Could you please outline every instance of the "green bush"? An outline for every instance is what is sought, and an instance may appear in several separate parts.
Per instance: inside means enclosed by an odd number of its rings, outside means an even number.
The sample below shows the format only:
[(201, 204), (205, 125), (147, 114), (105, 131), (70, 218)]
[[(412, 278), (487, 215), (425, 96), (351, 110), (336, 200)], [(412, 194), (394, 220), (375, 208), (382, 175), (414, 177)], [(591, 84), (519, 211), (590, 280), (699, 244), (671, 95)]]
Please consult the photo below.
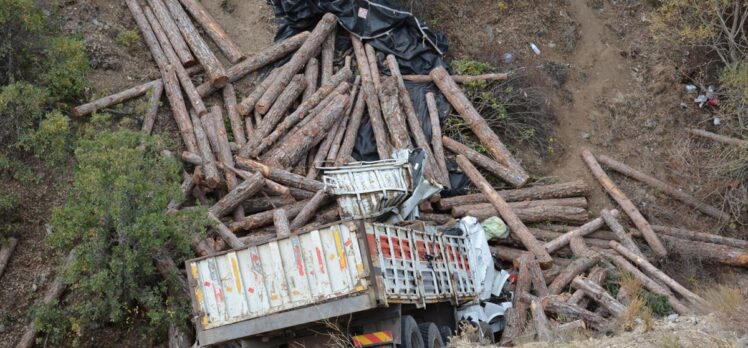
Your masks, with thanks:
[(11, 147), (16, 145), (23, 137), (32, 132), (37, 122), (42, 118), (48, 99), (48, 94), (45, 89), (37, 87), (25, 82), (16, 82), (2, 88), (0, 92), (0, 146), (5, 147)]
[(43, 73), (41, 79), (48, 88), (53, 96), (61, 101), (70, 101), (79, 98), (84, 92), (86, 85), (86, 75), (89, 69), (89, 65), (84, 43), (80, 40), (67, 37), (59, 37), (52, 40), (49, 46), (46, 50), (46, 56)]
[(15, 80), (22, 78), (26, 72), (36, 65), (38, 53), (42, 51), (44, 43), (43, 37), (45, 30), (45, 19), (41, 10), (35, 6), (33, 0), (0, 0), (0, 47), (0, 85), (4, 85)]
[(180, 164), (175, 158), (162, 156), (163, 142), (159, 138), (130, 130), (101, 130), (94, 135), (87, 133), (77, 142), (75, 179), (64, 206), (53, 211), (51, 222), (52, 232), (47, 241), (54, 250), (66, 254), (75, 248), (75, 260), (64, 272), (64, 278), (70, 289), (64, 306), (45, 306), (37, 308), (33, 315), (36, 324), (46, 332), (51, 343), (69, 342), (86, 336), (96, 325), (109, 324), (136, 330), (141, 335), (163, 334), (170, 323), (186, 322), (189, 314), (189, 301), (185, 298), (167, 298), (167, 287), (154, 266), (154, 256), (171, 256), (178, 264), (191, 255), (190, 236), (202, 233), (208, 223), (206, 210), (186, 211), (167, 217), (166, 208), (170, 200), (180, 198)]
[(17, 232), (18, 228), (17, 222), (16, 222), (19, 205), (19, 197), (15, 194), (0, 189), (0, 246), (4, 243), (5, 239), (12, 236)]
[(131, 51), (141, 46), (141, 39), (140, 35), (138, 31), (132, 30), (127, 30), (119, 33), (116, 39), (118, 44), (122, 45), (127, 49)]
[(68, 160), (71, 148), (70, 119), (59, 111), (54, 111), (47, 114), (44, 120), (40, 122), (38, 130), (28, 135), (21, 143), (26, 150), (33, 152), (35, 156), (54, 165), (62, 164)]

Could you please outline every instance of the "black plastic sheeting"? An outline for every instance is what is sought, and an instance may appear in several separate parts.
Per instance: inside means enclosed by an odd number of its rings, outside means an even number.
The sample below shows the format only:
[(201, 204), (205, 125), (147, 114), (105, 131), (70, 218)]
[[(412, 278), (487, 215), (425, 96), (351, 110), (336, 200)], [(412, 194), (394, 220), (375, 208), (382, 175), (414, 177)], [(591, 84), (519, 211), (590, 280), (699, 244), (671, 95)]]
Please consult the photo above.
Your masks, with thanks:
[[(448, 40), (442, 33), (433, 30), (409, 12), (403, 10), (391, 0), (318, 0), (267, 0), (273, 7), (278, 27), (275, 40), (282, 40), (303, 31), (312, 30), (322, 16), (329, 12), (336, 15), (342, 27), (373, 46), (378, 52), (377, 58), (381, 73), (390, 74), (383, 62), (386, 55), (393, 54), (397, 59), (402, 74), (427, 74), (436, 66), (446, 66), (442, 59), (448, 49)], [(427, 139), (431, 139), (431, 124), (425, 97), (427, 92), (432, 91), (436, 97), (440, 118), (442, 122), (451, 114), (451, 106), (433, 83), (417, 83), (406, 81), (407, 88)], [(378, 160), (373, 131), (369, 120), (366, 116), (360, 127), (352, 156), (357, 160), (368, 161)], [(464, 194), (468, 181), (464, 174), (459, 171), (454, 163), (449, 163), (449, 167), (452, 190), (441, 193), (446, 196)], [(336, 41), (336, 50), (344, 51), (351, 47), (350, 40), (344, 35), (338, 35)]]

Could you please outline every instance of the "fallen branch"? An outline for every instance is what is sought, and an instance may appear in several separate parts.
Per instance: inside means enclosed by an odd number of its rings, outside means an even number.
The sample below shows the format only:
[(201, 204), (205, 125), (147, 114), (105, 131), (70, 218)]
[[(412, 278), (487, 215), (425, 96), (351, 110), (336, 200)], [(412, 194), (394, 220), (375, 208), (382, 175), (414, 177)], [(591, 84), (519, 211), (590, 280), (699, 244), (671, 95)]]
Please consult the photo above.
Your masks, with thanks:
[[(499, 81), (508, 79), (508, 74), (504, 73), (495, 73), (493, 74), (471, 75), (451, 75), (451, 77), (456, 83), (460, 83), (480, 81)], [(415, 82), (433, 82), (431, 75), (403, 75), (403, 79), (408, 81)]]
[(488, 171), (497, 177), (516, 187), (523, 186), (529, 178), (499, 163), (488, 157), (483, 155), (472, 149), (444, 135), (442, 139), (444, 146), (455, 154), (464, 155), (472, 162)]
[[(527, 200), (536, 200), (573, 197), (582, 196), (586, 195), (589, 190), (589, 188), (585, 182), (580, 180), (558, 184), (528, 187), (519, 189), (503, 190), (497, 191), (500, 196), (508, 202), (522, 201)], [(441, 210), (449, 210), (456, 206), (483, 203), (488, 203), (489, 201), (486, 195), (480, 193), (439, 199), (437, 203), (437, 208)]]
[(208, 35), (229, 60), (233, 65), (245, 58), (245, 56), (236, 43), (235, 44), (220, 25), (203, 6), (201, 3), (195, 0), (180, 0), (183, 5), (203, 28)]
[(603, 209), (600, 214), (603, 219), (608, 227), (614, 232), (618, 239), (625, 247), (641, 257), (645, 257), (641, 251), (638, 246), (633, 240), (630, 235), (626, 233), (623, 226), (619, 223), (618, 219), (607, 209)]
[(626, 308), (608, 293), (604, 288), (587, 278), (580, 276), (576, 276), (573, 280), (571, 284), (573, 288), (584, 291), (583, 292), (588, 296), (598, 303), (616, 317), (622, 316), (625, 312)]
[(7, 239), (7, 243), (4, 244), (0, 250), (0, 278), (2, 276), (11, 256), (15, 249), (18, 243), (18, 239), (12, 237)]
[[(570, 230), (544, 245), (545, 249), (550, 253), (554, 252), (569, 244), (571, 238), (576, 236), (583, 237), (599, 229), (605, 223), (602, 217), (598, 217), (579, 227)], [(614, 216), (618, 216), (618, 211), (614, 209), (610, 213)]]
[(191, 67), (198, 63), (193, 56), (188, 46), (184, 40), (179, 29), (165, 6), (161, 0), (147, 0), (149, 5), (154, 12), (161, 26), (167, 34), (170, 43), (180, 59), (181, 64), (186, 67)]
[(748, 147), (748, 141), (730, 137), (725, 136), (702, 130), (696, 129), (687, 129), (685, 130), (691, 134), (699, 136), (719, 142), (726, 144), (738, 146)]
[(112, 95), (104, 97), (76, 107), (71, 110), (72, 115), (76, 117), (80, 117), (88, 115), (97, 111), (143, 95), (152, 90), (158, 85), (162, 83), (160, 79), (133, 87)]
[(590, 253), (586, 256), (577, 258), (560, 273), (548, 287), (550, 294), (555, 295), (560, 294), (576, 276), (586, 271), (590, 268), (598, 263), (601, 259), (601, 255), (598, 253)]

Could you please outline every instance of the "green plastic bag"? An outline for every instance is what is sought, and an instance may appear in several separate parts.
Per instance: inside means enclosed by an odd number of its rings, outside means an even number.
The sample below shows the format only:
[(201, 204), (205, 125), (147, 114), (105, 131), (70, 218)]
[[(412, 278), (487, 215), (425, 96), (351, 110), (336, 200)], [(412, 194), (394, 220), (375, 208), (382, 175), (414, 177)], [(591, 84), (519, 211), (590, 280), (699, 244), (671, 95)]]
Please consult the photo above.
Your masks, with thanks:
[(505, 223), (502, 219), (497, 216), (493, 216), (481, 222), (481, 226), (486, 234), (487, 240), (498, 239), (504, 239), (509, 236), (509, 232), (507, 227)]

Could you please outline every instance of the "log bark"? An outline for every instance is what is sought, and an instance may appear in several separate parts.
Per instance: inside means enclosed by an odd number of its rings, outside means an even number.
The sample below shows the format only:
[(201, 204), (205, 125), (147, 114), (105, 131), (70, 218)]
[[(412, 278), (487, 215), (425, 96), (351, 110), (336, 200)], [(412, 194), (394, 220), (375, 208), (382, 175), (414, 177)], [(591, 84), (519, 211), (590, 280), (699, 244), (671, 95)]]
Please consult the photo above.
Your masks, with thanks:
[(282, 238), (287, 237), (291, 235), (291, 228), (289, 227), (289, 223), (287, 215), (285, 210), (281, 208), (282, 209), (275, 209), (273, 215), (273, 220), (274, 226), (276, 230), (276, 234), (277, 238)]
[(333, 144), (338, 128), (340, 128), (341, 124), (345, 119), (345, 114), (342, 119), (338, 121), (332, 126), (330, 130), (324, 138), (324, 141), (320, 144), (318, 150), (313, 158), (312, 165), (308, 169), (307, 178), (314, 179), (318, 176), (318, 171), (317, 166), (323, 166), (326, 158)]
[[(560, 249), (568, 244), (572, 237), (578, 236), (583, 237), (599, 229), (605, 223), (602, 217), (598, 217), (579, 227), (572, 229), (568, 232), (563, 234), (555, 239), (549, 242), (544, 245), (545, 248), (550, 254)], [(610, 211), (613, 216), (618, 216), (618, 211), (614, 209)]]
[(351, 70), (344, 68), (332, 77), (328, 84), (323, 85), (308, 99), (304, 100), (294, 112), (284, 118), (282, 122), (276, 126), (274, 130), (265, 137), (257, 137), (254, 141), (249, 143), (247, 149), (240, 152), (242, 156), (251, 156), (256, 157), (272, 145), (286, 133), (293, 134), (293, 129), (290, 133), (289, 130), (305, 118), (312, 119), (316, 108), (331, 102), (340, 94), (344, 93), (350, 85), (345, 81), (349, 80), (352, 74)]
[(337, 25), (337, 19), (332, 13), (327, 13), (322, 18), (304, 43), (294, 54), (289, 62), (280, 70), (276, 79), (269, 87), (257, 103), (256, 108), (260, 113), (264, 114), (268, 112), (273, 103), (293, 77), (302, 69), (309, 59), (317, 55), (323, 42), (335, 28)]
[(580, 276), (576, 276), (573, 280), (571, 284), (573, 288), (584, 291), (583, 292), (588, 296), (598, 303), (615, 317), (619, 317), (623, 315), (626, 310), (625, 306), (612, 297), (604, 288), (587, 278)]
[(71, 112), (74, 117), (82, 117), (88, 115), (97, 111), (123, 102), (144, 95), (155, 88), (159, 84), (163, 82), (159, 79), (127, 89), (118, 93), (98, 99), (82, 105), (73, 108)]
[[(245, 230), (249, 231), (269, 225), (273, 223), (273, 216), (275, 212), (275, 209), (247, 216), (241, 221), (237, 221), (229, 225), (229, 227), (232, 231)], [(308, 202), (308, 200), (306, 200), (282, 207), (286, 212), (288, 218), (294, 218), (303, 208)]]
[[(545, 230), (536, 228), (529, 228), (531, 232), (537, 239), (545, 241), (550, 241), (562, 235), (562, 233), (558, 232)], [(585, 243), (591, 246), (599, 248), (608, 248), (608, 243), (611, 239), (588, 238), (588, 236), (583, 239)], [(563, 251), (563, 248), (557, 251), (559, 252)], [(568, 246), (571, 248), (571, 245)]]
[(197, 112), (200, 117), (207, 113), (207, 109), (195, 87), (189, 74), (181, 64), (179, 58), (169, 42), (169, 39), (150, 8), (145, 7), (144, 12), (154, 34), (159, 43), (162, 50), (167, 59), (168, 63), (174, 67), (182, 87), (190, 102), (192, 108)]
[(152, 9), (161, 26), (167, 35), (170, 43), (179, 57), (181, 64), (186, 67), (194, 66), (198, 63), (192, 54), (188, 46), (184, 40), (178, 27), (175, 22), (162, 0), (148, 0), (148, 4)]
[[(532, 200), (517, 202), (509, 202), (509, 206), (515, 209), (521, 209), (539, 207), (559, 206), (563, 206), (583, 208), (587, 208), (587, 200), (583, 197), (574, 197), (570, 198), (551, 199), (543, 200)], [(478, 204), (474, 204), (454, 207), (451, 211), (453, 216), (458, 217), (463, 217), (470, 211), (486, 209), (495, 209), (491, 203), (480, 203)]]
[(149, 92), (149, 96), (148, 107), (144, 113), (142, 129), (146, 134), (150, 134), (154, 125), (160, 105), (160, 101), (163, 94), (164, 88), (163, 82), (160, 80), (156, 80), (155, 79), (156, 83)]
[(528, 269), (531, 279), (533, 287), (537, 296), (542, 297), (549, 295), (549, 292), (546, 281), (543, 274), (541, 269), (537, 261), (534, 257), (529, 260)]
[(552, 263), (552, 259), (549, 254), (531, 233), (509, 206), (505, 200), (501, 197), (478, 171), (464, 156), (458, 155), (457, 160), (458, 164), (470, 179), (490, 200), (510, 228), (513, 234), (517, 236), (522, 242), (525, 247), (537, 257), (538, 261), (543, 268), (548, 268)]
[(246, 200), (241, 204), (246, 214), (254, 214), (256, 213), (274, 209), (295, 203), (296, 199), (294, 197), (286, 196), (270, 196), (272, 197), (256, 198)]
[(256, 173), (253, 179), (245, 181), (238, 185), (232, 190), (212, 206), (208, 211), (217, 217), (221, 217), (225, 215), (241, 204), (245, 200), (255, 195), (262, 188), (265, 183), (263, 176), (259, 173)]
[(466, 157), (472, 162), (488, 171), (497, 177), (516, 187), (522, 186), (528, 181), (529, 177), (521, 175), (515, 171), (499, 163), (488, 157), (483, 155), (472, 149), (444, 135), (442, 139), (444, 146), (451, 151), (456, 154), (462, 155)]
[(293, 135), (285, 142), (280, 144), (268, 152), (264, 157), (265, 163), (270, 166), (286, 169), (291, 167), (311, 148), (319, 141), (321, 141), (320, 135), (323, 135), (329, 129), (342, 113), (348, 97), (341, 94), (312, 121)]
[(169, 61), (161, 47), (152, 29), (142, 8), (137, 0), (125, 0), (126, 3), (142, 35), (144, 41), (149, 49), (154, 60), (163, 74), (164, 69), (169, 65)]
[[(498, 191), (499, 195), (508, 202), (522, 201), (527, 200), (537, 200), (559, 198), (564, 198), (580, 196), (584, 196), (589, 192), (589, 187), (581, 180), (558, 184), (538, 186), (516, 189)], [(483, 203), (488, 203), (489, 201), (486, 195), (479, 193), (440, 199), (437, 203), (437, 208), (441, 210), (449, 210), (456, 206)]]
[(617, 187), (600, 166), (592, 153), (588, 150), (584, 150), (582, 154), (583, 159), (589, 168), (593, 175), (603, 187), (610, 195), (621, 207), (631, 219), (636, 226), (643, 234), (645, 239), (654, 253), (660, 257), (667, 257), (667, 251), (647, 221), (635, 206), (621, 190)]
[(327, 154), (326, 161), (327, 163), (334, 164), (340, 150), (341, 143), (345, 134), (348, 124), (350, 120), (350, 115), (351, 107), (354, 103), (357, 91), (356, 85), (354, 82), (354, 87), (351, 94), (349, 98), (349, 107), (346, 112), (345, 117), (341, 121), (338, 127), (335, 131), (334, 136), (331, 147)]
[[(248, 174), (250, 175), (242, 176), (244, 180), (251, 180), (251, 173), (242, 173), (234, 169), (235, 164), (231, 152), (221, 108), (218, 105), (211, 107), (211, 113), (203, 119), (207, 117), (211, 117), (217, 131), (218, 153), (217, 157), (219, 160), (220, 168), (224, 171), (224, 175), (227, 183), (227, 187), (229, 191), (233, 190), (238, 184), (237, 175)], [(244, 217), (243, 207), (239, 206), (234, 209), (234, 215), (235, 219), (240, 219)], [(267, 185), (267, 179), (265, 179), (265, 184)], [(228, 84), (226, 88), (232, 84)], [(285, 188), (286, 192), (289, 189)]]
[(170, 103), (173, 115), (178, 127), (183, 140), (184, 144), (188, 151), (195, 153), (199, 153), (199, 148), (195, 132), (190, 115), (186, 108), (176, 73), (173, 67), (167, 66), (163, 71), (164, 86), (167, 97)]
[(491, 153), (494, 157), (507, 167), (516, 172), (518, 176), (526, 178), (522, 181), (526, 182), (529, 178), (526, 172), (507, 149), (490, 127), (473, 106), (461, 90), (443, 67), (437, 67), (430, 72), (434, 82), (461, 116), (481, 142)]
[(694, 241), (725, 245), (737, 248), (748, 249), (748, 241), (721, 236), (714, 234), (694, 231), (678, 228), (656, 225), (651, 226), (656, 232), (673, 237)]
[(362, 88), (358, 94), (355, 105), (351, 113), (346, 132), (334, 165), (339, 166), (348, 162), (348, 160), (351, 156), (362, 120), (362, 118), (366, 104), (366, 97)]
[(612, 215), (610, 211), (604, 208), (600, 213), (600, 215), (603, 219), (608, 227), (614, 232), (618, 239), (625, 247), (644, 259), (643, 254), (637, 245), (633, 240), (629, 234), (627, 234), (624, 228), (620, 223), (616, 217)]
[(447, 167), (446, 160), (442, 138), (442, 133), (438, 109), (434, 95), (432, 92), (426, 92), (426, 101), (432, 128), (432, 134), (431, 143), (433, 150), (435, 161), (444, 178), (447, 179), (446, 188), (451, 188), (451, 183), (449, 180), (449, 172)]
[(547, 317), (544, 312), (544, 309), (541, 302), (537, 299), (533, 299), (530, 303), (530, 307), (532, 315), (536, 333), (539, 341), (548, 342), (552, 341), (554, 338), (554, 334)]
[[(517, 217), (525, 224), (543, 222), (558, 222), (575, 224), (582, 223), (587, 220), (588, 216), (587, 210), (583, 208), (564, 206), (540, 206), (525, 208), (515, 208), (510, 205)], [(465, 216), (472, 216), (482, 221), (490, 217), (500, 215), (494, 206), (486, 208), (480, 208), (467, 211)]]
[(306, 100), (314, 94), (318, 87), (318, 83), (320, 71), (320, 65), (319, 61), (315, 58), (310, 58), (305, 67), (304, 74), (304, 78), (306, 82), (306, 88), (302, 96), (302, 100)]
[(237, 166), (245, 169), (260, 172), (263, 176), (286, 186), (292, 187), (308, 191), (315, 192), (324, 189), (324, 184), (320, 181), (309, 179), (305, 177), (285, 170), (272, 167), (259, 162), (244, 158), (239, 156), (234, 157)]
[(610, 241), (610, 247), (643, 270), (646, 273), (664, 283), (674, 291), (682, 296), (694, 304), (699, 305), (703, 305), (707, 302), (702, 298), (684, 287), (661, 271), (644, 258), (638, 256), (620, 244), (614, 241)]
[(254, 132), (254, 141), (250, 143), (249, 147), (256, 146), (256, 141), (263, 139), (272, 132), (274, 128), (281, 120), (289, 108), (303, 92), (306, 86), (302, 75), (299, 74), (293, 77), (292, 79), (278, 97), (275, 102), (262, 119), (262, 121), (257, 127)]
[(687, 314), (692, 312), (689, 308), (676, 298), (668, 288), (664, 287), (645, 274), (623, 257), (618, 254), (613, 252), (604, 251), (601, 253), (622, 271), (630, 274), (634, 277), (639, 280), (643, 287), (655, 294), (656, 294), (666, 297), (673, 309), (678, 313), (682, 315)]
[(333, 67), (335, 51), (335, 45), (336, 33), (333, 29), (323, 43), (321, 50), (320, 58), (321, 70), (321, 83), (325, 85), (333, 75)]
[(187, 44), (197, 59), (203, 67), (211, 85), (217, 89), (220, 89), (230, 82), (226, 70), (205, 42), (200, 36), (187, 14), (177, 0), (164, 0), (164, 2)]
[(590, 268), (598, 263), (601, 259), (601, 255), (598, 253), (591, 253), (586, 256), (582, 257), (576, 259), (561, 272), (548, 287), (549, 292), (553, 295), (560, 294), (576, 276), (586, 271)]
[(558, 296), (547, 296), (541, 299), (545, 311), (553, 313), (557, 316), (567, 319), (578, 320), (576, 319), (583, 320), (592, 328), (601, 331), (605, 331), (608, 329), (608, 325), (605, 319), (599, 315), (582, 308), (564, 302), (562, 298)]
[(532, 281), (529, 269), (529, 263), (532, 259), (534, 255), (524, 252), (518, 259), (518, 275), (514, 292), (513, 309), (513, 315), (508, 318), (504, 332), (501, 339), (501, 344), (505, 344), (511, 342), (523, 333), (526, 325), (527, 311), (529, 309), (528, 303), (519, 300), (524, 295), (528, 295), (531, 287)]
[(713, 263), (717, 263), (739, 267), (748, 268), (748, 250), (741, 248), (736, 248), (725, 245), (717, 244), (695, 241), (685, 240), (674, 237), (664, 235), (660, 238), (666, 242), (668, 249), (678, 254), (700, 259), (702, 261)]
[(225, 107), (227, 111), (234, 139), (238, 145), (243, 146), (245, 145), (247, 141), (244, 124), (242, 118), (236, 110), (237, 102), (236, 93), (233, 84), (229, 83), (223, 88), (223, 98)]
[(190, 195), (192, 190), (195, 186), (195, 183), (191, 175), (184, 171), (182, 171), (183, 181), (180, 187), (183, 194), (183, 196), (180, 201), (174, 200), (170, 201), (167, 207), (167, 211), (170, 215), (174, 213), (180, 209), (189, 195)]
[(0, 278), (1, 278), (8, 263), (10, 258), (12, 255), (18, 243), (18, 239), (12, 237), (7, 239), (7, 243), (4, 244), (0, 250)]
[(379, 90), (378, 88), (383, 118), (387, 127), (390, 137), (392, 146), (396, 149), (409, 149), (413, 147), (410, 137), (400, 105), (397, 84), (394, 78), (390, 77), (385, 77), (381, 83)]
[(216, 45), (224, 54), (233, 65), (244, 59), (245, 57), (238, 45), (232, 40), (219, 24), (204, 7), (202, 4), (195, 0), (180, 0), (183, 5), (192, 16), (203, 28), (209, 37), (213, 40)]
[(419, 216), (421, 220), (434, 222), (440, 225), (444, 225), (456, 221), (451, 215), (445, 214), (423, 213)]
[(730, 215), (712, 206), (700, 201), (684, 191), (674, 186), (646, 174), (623, 163), (601, 154), (598, 159), (601, 163), (622, 174), (641, 182), (651, 186), (659, 191), (663, 192), (687, 205), (692, 207), (713, 218), (725, 222), (730, 220)]
[[(240, 115), (244, 117), (248, 116), (254, 110), (256, 102), (257, 102), (271, 84), (272, 84), (276, 77), (280, 68), (275, 68), (258, 84), (257, 84), (252, 92), (246, 97), (241, 100), (237, 107), (237, 110)], [(256, 120), (259, 124), (260, 120)]]
[(293, 220), (290, 225), (290, 229), (293, 230), (300, 228), (312, 220), (317, 210), (324, 205), (329, 202), (331, 197), (323, 190), (320, 190), (314, 195)]
[(556, 327), (555, 331), (560, 334), (568, 333), (576, 331), (581, 331), (586, 330), (587, 326), (583, 320), (575, 320), (570, 322), (561, 324)]
[(216, 188), (220, 183), (220, 176), (217, 167), (215, 158), (207, 135), (203, 127), (202, 122), (194, 112), (189, 112), (192, 119), (194, 132), (197, 142), (200, 156), (203, 160), (202, 168), (204, 173), (205, 184), (211, 188)]
[[(588, 279), (596, 284), (601, 284), (607, 277), (608, 271), (604, 268), (599, 266), (595, 266), (589, 271)], [(589, 299), (585, 297), (585, 292), (580, 290), (576, 290), (572, 295), (566, 302), (572, 305), (576, 305), (582, 308), (587, 308), (589, 303)]]
[(370, 44), (366, 43), (364, 46), (364, 51), (366, 55), (367, 60), (366, 61), (369, 67), (369, 70), (371, 74), (373, 84), (377, 91), (381, 90), (382, 83), (381, 73), (380, 75), (377, 57), (375, 49)]
[[(42, 300), (45, 304), (58, 299), (61, 297), (66, 288), (61, 274), (58, 274), (48, 288)], [(31, 320), (18, 344), (17, 342), (16, 348), (30, 348), (34, 346), (35, 340), (38, 330)], [(74, 250), (67, 255), (63, 269), (69, 267), (75, 259), (75, 255)]]
[(375, 86), (365, 50), (359, 38), (351, 33), (351, 39), (361, 79), (363, 93), (366, 97), (366, 103), (370, 121), (374, 134), (378, 154), (381, 159), (386, 159), (390, 157), (391, 153), (391, 149), (382, 116), (381, 108), (377, 90)]
[[(227, 69), (227, 74), (230, 82), (235, 82), (252, 72), (256, 71), (284, 57), (288, 54), (296, 50), (305, 42), (310, 33), (305, 31), (288, 38), (280, 42), (276, 43), (262, 51)], [(204, 97), (218, 90), (218, 88), (211, 85), (209, 80), (197, 87), (199, 94)]]
[(740, 146), (744, 147), (748, 147), (748, 141), (730, 137), (725, 136), (702, 130), (696, 129), (685, 129), (688, 133), (706, 138), (711, 140), (730, 145)]
[[(492, 73), (494, 74), (470, 75), (451, 75), (451, 77), (456, 83), (460, 83), (480, 81), (500, 81), (508, 79), (508, 74), (504, 73)], [(403, 75), (403, 79), (408, 81), (415, 82), (432, 82), (432, 75)]]

